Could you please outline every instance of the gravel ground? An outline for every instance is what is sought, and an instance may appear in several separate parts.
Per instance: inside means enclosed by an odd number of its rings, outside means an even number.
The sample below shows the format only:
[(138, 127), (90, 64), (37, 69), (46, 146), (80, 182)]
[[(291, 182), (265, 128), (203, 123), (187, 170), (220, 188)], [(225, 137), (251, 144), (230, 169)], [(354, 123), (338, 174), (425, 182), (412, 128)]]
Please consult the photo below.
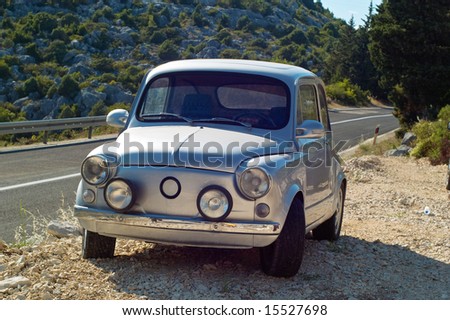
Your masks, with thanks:
[[(80, 256), (81, 238), (59, 239), (52, 237), (38, 245), (19, 249), (0, 244), (0, 299), (446, 299), (450, 299), (450, 202), (444, 183), (446, 166), (432, 167), (422, 160), (376, 157), (371, 156), (347, 160), (347, 173), (349, 180), (342, 236), (337, 242), (307, 240), (304, 261), (298, 276), (289, 279), (268, 277), (260, 271), (258, 250), (227, 250), (163, 246), (119, 239), (115, 259), (82, 260)], [(15, 277), (16, 284), (6, 285), (4, 281)], [(430, 207), (430, 215), (424, 214), (424, 207)]]

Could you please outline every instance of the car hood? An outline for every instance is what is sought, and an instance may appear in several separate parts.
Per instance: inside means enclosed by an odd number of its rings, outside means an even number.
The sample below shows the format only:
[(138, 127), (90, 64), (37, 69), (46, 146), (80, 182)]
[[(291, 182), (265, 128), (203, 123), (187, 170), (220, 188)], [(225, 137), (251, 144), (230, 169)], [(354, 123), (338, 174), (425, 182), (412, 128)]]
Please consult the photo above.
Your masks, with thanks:
[(101, 153), (115, 156), (123, 166), (177, 166), (229, 172), (234, 172), (241, 162), (247, 159), (265, 155), (273, 155), (287, 152), (292, 149), (292, 145), (275, 139), (268, 134), (264, 137), (247, 132), (240, 132), (200, 126), (154, 126), (148, 127), (130, 128), (121, 133), (115, 142), (105, 144), (102, 148)]

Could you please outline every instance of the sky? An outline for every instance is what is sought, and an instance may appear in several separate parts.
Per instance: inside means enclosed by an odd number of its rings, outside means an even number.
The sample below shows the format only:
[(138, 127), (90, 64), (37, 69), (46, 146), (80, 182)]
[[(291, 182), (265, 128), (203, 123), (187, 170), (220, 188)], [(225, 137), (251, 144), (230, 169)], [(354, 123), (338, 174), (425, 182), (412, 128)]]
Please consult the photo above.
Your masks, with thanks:
[[(335, 17), (343, 19), (348, 22), (353, 14), (354, 20), (357, 26), (363, 24), (362, 19), (365, 19), (368, 13), (368, 9), (370, 5), (371, 0), (321, 0), (322, 4), (324, 8), (328, 8), (333, 13)], [(373, 0), (374, 8), (382, 2), (382, 0)]]

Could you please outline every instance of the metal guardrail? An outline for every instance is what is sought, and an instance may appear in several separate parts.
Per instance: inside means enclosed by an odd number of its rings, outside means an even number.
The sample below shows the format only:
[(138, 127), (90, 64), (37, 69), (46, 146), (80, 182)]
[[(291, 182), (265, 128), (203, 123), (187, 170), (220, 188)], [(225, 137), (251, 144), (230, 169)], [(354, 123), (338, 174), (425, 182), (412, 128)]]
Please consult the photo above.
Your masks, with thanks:
[(92, 131), (94, 127), (106, 125), (106, 116), (95, 116), (93, 117), (88, 117), (72, 118), (60, 119), (44, 120), (30, 121), (8, 122), (0, 123), (0, 135), (10, 134), (27, 133), (39, 132), (44, 131), (43, 143), (46, 144), (48, 137), (48, 132), (57, 130), (61, 130), (79, 128), (89, 128), (88, 137), (90, 140), (92, 136)]

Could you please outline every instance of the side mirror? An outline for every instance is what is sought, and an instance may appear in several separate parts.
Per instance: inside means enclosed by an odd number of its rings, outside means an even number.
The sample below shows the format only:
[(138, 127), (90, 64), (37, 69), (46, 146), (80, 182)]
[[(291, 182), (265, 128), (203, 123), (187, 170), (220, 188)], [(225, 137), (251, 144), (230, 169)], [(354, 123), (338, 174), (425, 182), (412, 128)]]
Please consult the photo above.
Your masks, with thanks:
[(296, 134), (297, 138), (306, 139), (315, 139), (323, 137), (325, 135), (326, 131), (324, 127), (320, 122), (313, 120), (306, 120), (301, 124), (300, 128), (296, 128)]
[(447, 125), (448, 130), (450, 130), (450, 120)]
[(129, 116), (129, 114), (127, 110), (121, 109), (117, 109), (108, 113), (106, 120), (107, 124), (113, 127), (122, 128), (124, 128)]

